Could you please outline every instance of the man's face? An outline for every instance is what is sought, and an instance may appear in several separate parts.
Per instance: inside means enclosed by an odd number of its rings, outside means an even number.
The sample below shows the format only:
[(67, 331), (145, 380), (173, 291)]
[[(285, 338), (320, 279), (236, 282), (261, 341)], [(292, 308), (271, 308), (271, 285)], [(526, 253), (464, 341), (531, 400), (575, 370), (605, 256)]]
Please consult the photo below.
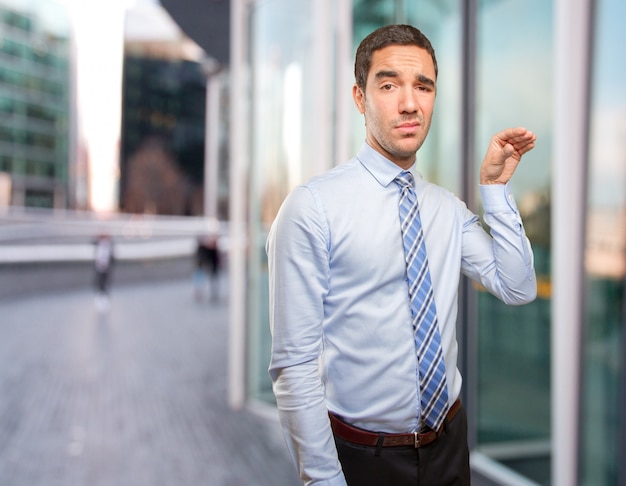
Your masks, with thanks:
[(416, 151), (421, 147), (429, 130), (433, 111), (436, 92), (436, 78), (434, 66), (431, 56), (425, 49), (414, 46), (401, 46), (393, 45), (374, 51), (364, 93), (356, 84), (353, 88), (353, 97), (358, 109), (365, 117), (367, 142), (376, 150), (402, 168), (407, 169), (414, 163)]

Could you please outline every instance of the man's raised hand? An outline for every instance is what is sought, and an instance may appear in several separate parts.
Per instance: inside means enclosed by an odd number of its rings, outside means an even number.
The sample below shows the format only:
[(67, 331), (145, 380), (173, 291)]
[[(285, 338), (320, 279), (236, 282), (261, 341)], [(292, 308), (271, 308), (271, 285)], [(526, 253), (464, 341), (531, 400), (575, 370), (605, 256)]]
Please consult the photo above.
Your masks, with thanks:
[(481, 166), (480, 175), (480, 184), (505, 184), (509, 181), (517, 167), (521, 159), (522, 155), (534, 148), (536, 137), (534, 133), (522, 127), (506, 129), (493, 136), (491, 140)]

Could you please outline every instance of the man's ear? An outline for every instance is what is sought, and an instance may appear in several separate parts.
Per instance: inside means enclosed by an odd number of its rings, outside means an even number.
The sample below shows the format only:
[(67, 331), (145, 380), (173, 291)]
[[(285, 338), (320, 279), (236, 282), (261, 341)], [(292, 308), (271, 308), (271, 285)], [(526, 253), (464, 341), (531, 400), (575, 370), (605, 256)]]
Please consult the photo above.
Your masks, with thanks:
[(354, 84), (352, 92), (354, 101), (357, 108), (360, 113), (364, 115), (365, 109), (365, 94), (363, 90), (356, 84)]

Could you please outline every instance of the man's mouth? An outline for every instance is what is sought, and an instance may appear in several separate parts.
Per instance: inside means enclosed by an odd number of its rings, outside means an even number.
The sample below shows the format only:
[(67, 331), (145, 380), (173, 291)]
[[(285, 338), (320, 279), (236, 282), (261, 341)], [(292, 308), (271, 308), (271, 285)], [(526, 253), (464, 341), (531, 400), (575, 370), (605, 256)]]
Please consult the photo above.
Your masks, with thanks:
[(417, 122), (408, 122), (397, 125), (396, 128), (397, 129), (402, 132), (408, 134), (413, 133), (417, 131), (420, 125), (419, 122), (415, 121)]

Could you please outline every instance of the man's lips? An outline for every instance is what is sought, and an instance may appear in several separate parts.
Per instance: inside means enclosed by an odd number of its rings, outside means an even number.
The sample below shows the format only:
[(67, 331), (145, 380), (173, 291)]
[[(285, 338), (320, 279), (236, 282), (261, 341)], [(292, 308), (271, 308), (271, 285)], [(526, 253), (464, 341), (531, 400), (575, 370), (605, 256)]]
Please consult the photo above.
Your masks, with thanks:
[(402, 132), (409, 133), (411, 133), (416, 132), (420, 125), (419, 122), (407, 122), (396, 126), (396, 130), (397, 129)]

